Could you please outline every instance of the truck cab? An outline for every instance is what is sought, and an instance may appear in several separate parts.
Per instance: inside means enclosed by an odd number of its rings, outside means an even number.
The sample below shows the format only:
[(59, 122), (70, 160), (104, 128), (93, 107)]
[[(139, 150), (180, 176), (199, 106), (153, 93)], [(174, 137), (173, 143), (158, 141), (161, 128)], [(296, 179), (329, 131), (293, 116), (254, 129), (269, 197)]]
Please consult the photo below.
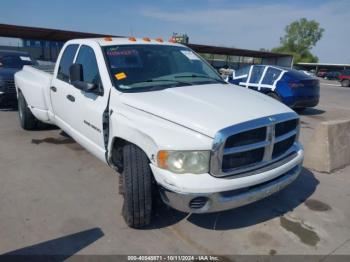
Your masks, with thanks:
[(58, 126), (94, 155), (117, 172), (124, 200), (122, 215), (129, 226), (139, 228), (151, 223), (155, 199), (159, 198), (169, 206), (185, 212), (202, 213), (222, 211), (254, 202), (280, 190), (296, 179), (300, 172), (303, 159), (303, 149), (298, 141), (299, 119), (297, 114), (284, 105), (266, 96), (242, 87), (235, 88), (221, 79), (220, 75), (202, 58), (186, 46), (157, 39), (141, 38), (106, 38), (70, 40), (64, 45), (54, 69), (27, 66), (14, 77), (18, 96), (20, 125), (27, 130), (36, 130), (38, 121)]

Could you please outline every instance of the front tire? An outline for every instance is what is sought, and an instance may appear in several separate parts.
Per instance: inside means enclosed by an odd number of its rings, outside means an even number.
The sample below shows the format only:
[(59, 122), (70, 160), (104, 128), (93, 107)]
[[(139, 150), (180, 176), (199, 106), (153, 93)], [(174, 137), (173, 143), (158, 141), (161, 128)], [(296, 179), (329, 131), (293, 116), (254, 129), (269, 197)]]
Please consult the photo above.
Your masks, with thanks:
[(134, 228), (140, 228), (150, 224), (153, 210), (153, 178), (151, 170), (149, 166), (149, 160), (145, 153), (137, 146), (130, 144), (123, 147), (123, 164), (122, 181), (124, 200), (122, 214), (127, 225)]
[(33, 130), (36, 128), (38, 120), (37, 122), (37, 120), (32, 113), (28, 107), (27, 103), (22, 93), (19, 90), (18, 97), (18, 106), (19, 118), (21, 127), (25, 130)]
[(346, 80), (348, 79), (341, 81), (341, 86), (344, 87), (349, 87), (350, 85), (350, 80)]

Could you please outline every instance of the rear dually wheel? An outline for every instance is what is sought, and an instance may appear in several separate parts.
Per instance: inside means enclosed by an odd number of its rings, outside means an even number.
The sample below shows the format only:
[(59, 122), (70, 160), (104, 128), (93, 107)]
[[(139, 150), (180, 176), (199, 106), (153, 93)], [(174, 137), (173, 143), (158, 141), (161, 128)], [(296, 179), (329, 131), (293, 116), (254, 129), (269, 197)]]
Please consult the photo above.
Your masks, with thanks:
[(19, 90), (18, 97), (18, 106), (19, 118), (21, 127), (25, 130), (34, 130), (37, 126), (38, 121), (34, 116), (28, 107), (28, 105), (22, 93)]

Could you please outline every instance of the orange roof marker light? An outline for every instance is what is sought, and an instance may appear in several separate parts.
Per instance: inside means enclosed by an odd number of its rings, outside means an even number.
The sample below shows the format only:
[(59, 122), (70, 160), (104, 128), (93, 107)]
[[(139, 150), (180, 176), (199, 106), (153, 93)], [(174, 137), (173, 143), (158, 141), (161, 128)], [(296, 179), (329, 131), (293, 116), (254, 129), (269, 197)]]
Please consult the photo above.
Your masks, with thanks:
[(129, 37), (128, 40), (131, 41), (136, 42), (137, 41), (135, 37)]
[(162, 38), (158, 38), (154, 39), (158, 42), (162, 42), (160, 43), (164, 42)]
[(105, 39), (103, 40), (108, 41), (113, 41), (112, 37), (111, 36), (107, 36), (103, 38)]
[(143, 40), (147, 42), (150, 42), (152, 40), (148, 37), (144, 37)]
[(170, 38), (169, 41), (169, 42), (173, 43), (177, 43), (176, 42), (174, 38)]

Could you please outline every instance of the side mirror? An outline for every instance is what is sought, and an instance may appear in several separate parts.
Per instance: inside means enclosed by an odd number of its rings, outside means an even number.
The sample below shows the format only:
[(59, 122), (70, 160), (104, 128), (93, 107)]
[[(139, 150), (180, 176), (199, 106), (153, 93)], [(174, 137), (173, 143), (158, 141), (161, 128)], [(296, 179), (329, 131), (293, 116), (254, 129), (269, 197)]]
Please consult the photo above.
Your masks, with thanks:
[(84, 91), (84, 92), (93, 93), (99, 94), (98, 85), (91, 83), (87, 83), (83, 81), (83, 68), (81, 64), (72, 64), (69, 69), (70, 77), (71, 84), (78, 89)]
[(83, 68), (81, 64), (72, 64), (69, 69), (70, 76), (70, 80), (72, 83), (78, 81), (83, 81)]
[(81, 81), (71, 81), (71, 84), (78, 89), (85, 92), (92, 93), (98, 93), (98, 85), (92, 83), (88, 83)]

